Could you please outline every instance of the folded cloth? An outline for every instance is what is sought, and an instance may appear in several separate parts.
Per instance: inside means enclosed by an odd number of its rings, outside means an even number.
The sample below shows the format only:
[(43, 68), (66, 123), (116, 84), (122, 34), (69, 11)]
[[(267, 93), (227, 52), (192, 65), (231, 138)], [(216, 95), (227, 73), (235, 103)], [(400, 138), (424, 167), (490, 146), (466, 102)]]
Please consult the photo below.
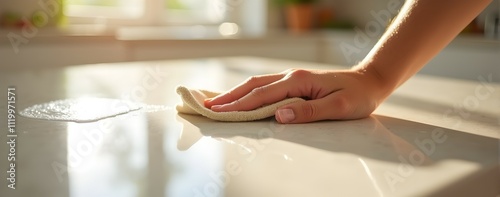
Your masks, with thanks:
[(204, 106), (204, 100), (208, 98), (212, 98), (220, 94), (220, 93), (205, 90), (189, 89), (182, 86), (178, 86), (176, 92), (181, 96), (183, 103), (176, 106), (176, 110), (180, 113), (190, 114), (201, 115), (214, 120), (223, 121), (233, 122), (244, 121), (249, 121), (258, 120), (274, 116), (275, 112), (279, 107), (295, 102), (300, 101), (305, 101), (301, 98), (290, 98), (268, 105), (249, 111), (242, 111), (220, 112), (215, 112), (209, 109)]

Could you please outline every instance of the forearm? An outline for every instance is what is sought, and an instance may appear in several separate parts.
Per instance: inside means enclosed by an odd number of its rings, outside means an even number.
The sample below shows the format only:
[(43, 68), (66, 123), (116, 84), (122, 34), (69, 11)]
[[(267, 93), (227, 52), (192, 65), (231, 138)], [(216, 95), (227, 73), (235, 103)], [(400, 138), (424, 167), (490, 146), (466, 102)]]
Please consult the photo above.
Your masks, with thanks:
[(436, 55), (468, 24), (492, 1), (490, 0), (455, 0), (451, 1), (439, 0), (408, 0), (402, 8), (400, 12), (388, 29), (367, 56), (357, 67), (377, 75), (386, 90), (386, 96), (401, 84), (416, 73)]

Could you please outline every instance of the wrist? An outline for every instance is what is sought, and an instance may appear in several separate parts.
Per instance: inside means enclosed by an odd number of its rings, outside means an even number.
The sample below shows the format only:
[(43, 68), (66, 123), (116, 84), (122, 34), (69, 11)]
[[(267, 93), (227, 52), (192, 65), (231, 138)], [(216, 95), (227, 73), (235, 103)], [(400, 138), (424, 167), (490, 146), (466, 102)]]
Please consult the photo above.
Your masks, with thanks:
[(378, 67), (371, 64), (362, 63), (359, 63), (359, 64), (353, 67), (352, 68), (352, 72), (353, 71), (363, 76), (363, 77), (366, 81), (366, 84), (371, 84), (369, 85), (377, 91), (377, 97), (381, 100), (383, 100), (391, 94), (397, 87), (397, 81), (393, 79), (395, 78), (390, 76), (386, 76), (384, 72), (380, 72), (377, 68)]

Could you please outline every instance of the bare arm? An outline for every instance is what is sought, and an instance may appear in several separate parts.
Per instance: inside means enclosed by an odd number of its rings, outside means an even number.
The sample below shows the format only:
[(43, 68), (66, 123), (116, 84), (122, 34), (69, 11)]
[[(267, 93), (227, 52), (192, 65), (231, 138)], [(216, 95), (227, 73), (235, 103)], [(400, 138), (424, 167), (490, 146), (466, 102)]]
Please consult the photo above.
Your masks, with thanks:
[(292, 70), (281, 73), (261, 76), (255, 76), (225, 93), (205, 102), (205, 106), (210, 108), (214, 111), (242, 111), (251, 110), (267, 104), (273, 103), (289, 97), (307, 97), (311, 100), (289, 104), (278, 109), (275, 114), (277, 121), (281, 123), (299, 123), (330, 119), (354, 119), (366, 117), (372, 113), (380, 103), (400, 85), (417, 72), (438, 53), (469, 23), (493, 0), (407, 0), (395, 20), (363, 61), (351, 69), (338, 71), (326, 70), (322, 71), (314, 70)]
[(493, 0), (455, 0), (451, 1), (441, 0), (409, 0), (404, 5), (392, 24), (378, 42), (375, 46), (358, 67), (374, 72), (379, 75), (381, 80), (387, 85), (387, 92), (390, 94), (394, 89), (416, 73), (456, 37), (456, 35), (480, 13)]

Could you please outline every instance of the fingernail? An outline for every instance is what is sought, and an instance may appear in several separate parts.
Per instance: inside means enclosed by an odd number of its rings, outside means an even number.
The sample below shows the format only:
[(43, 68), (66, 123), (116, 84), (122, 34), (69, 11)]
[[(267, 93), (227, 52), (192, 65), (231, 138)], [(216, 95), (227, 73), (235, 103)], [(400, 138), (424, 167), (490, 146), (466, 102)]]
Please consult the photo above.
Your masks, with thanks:
[(211, 102), (213, 100), (211, 98), (207, 98), (203, 100), (205, 101), (204, 102), (205, 104)]
[(208, 99), (205, 99), (203, 104), (204, 104), (205, 107), (211, 108), (211, 105), (210, 107), (209, 103), (211, 100), (207, 98)]
[(277, 113), (278, 117), (282, 124), (283, 123), (288, 123), (294, 120), (295, 119), (295, 115), (292, 109), (280, 109), (276, 111), (278, 112)]
[(210, 108), (213, 110), (217, 110), (222, 108), (222, 105), (215, 105)]

